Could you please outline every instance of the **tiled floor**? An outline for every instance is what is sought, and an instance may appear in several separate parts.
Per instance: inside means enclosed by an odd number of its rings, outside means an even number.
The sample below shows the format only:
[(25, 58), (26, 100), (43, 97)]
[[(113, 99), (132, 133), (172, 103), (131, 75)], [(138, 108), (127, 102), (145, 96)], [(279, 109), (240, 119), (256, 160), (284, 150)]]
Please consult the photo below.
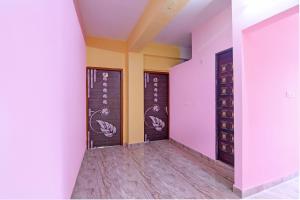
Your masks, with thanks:
[(256, 194), (249, 197), (247, 198), (250, 199), (300, 199), (299, 192), (299, 179), (298, 177), (293, 179), (278, 185), (268, 189)]
[[(232, 183), (218, 174), (216, 171), (199, 161), (199, 159), (191, 154), (166, 140), (135, 146), (130, 148), (119, 146), (90, 150), (86, 152), (82, 164), (75, 186), (72, 196), (72, 198), (232, 198), (238, 198), (232, 191)], [(298, 198), (298, 179), (295, 179), (257, 194), (248, 198)]]
[(213, 170), (200, 162), (195, 157), (166, 140), (164, 140), (128, 148), (119, 146), (90, 150), (86, 152), (73, 193), (72, 198), (238, 198), (231, 190), (232, 184), (228, 180), (220, 176)]

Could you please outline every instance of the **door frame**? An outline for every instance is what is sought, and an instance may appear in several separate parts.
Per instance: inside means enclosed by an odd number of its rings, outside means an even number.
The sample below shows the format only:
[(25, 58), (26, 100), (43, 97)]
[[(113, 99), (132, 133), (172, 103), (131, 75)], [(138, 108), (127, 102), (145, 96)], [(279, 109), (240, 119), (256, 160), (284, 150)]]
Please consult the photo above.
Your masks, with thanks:
[[(120, 110), (120, 128), (121, 126), (120, 133), (120, 145), (123, 145), (123, 107), (124, 109), (123, 102), (123, 68), (112, 68), (100, 67), (90, 66), (86, 66), (86, 76), (85, 74), (86, 82), (86, 149), (88, 149), (88, 128), (89, 124), (88, 111), (88, 84), (87, 71), (90, 69), (102, 70), (111, 71), (115, 71), (120, 72)], [(107, 147), (109, 147), (108, 145)]]
[[(168, 139), (170, 139), (170, 112), (171, 114), (170, 105), (170, 76), (169, 72), (165, 71), (161, 71), (149, 70), (144, 70), (143, 76), (144, 75), (146, 74), (144, 73), (153, 73), (165, 75), (168, 75)], [(146, 142), (145, 139), (145, 131), (144, 134), (144, 142)], [(145, 87), (145, 82), (144, 81), (143, 87), (145, 91), (144, 85)], [(145, 116), (144, 117), (144, 128), (145, 126)], [(143, 113), (145, 114), (145, 111), (143, 107)], [(143, 94), (144, 97), (143, 98), (145, 102), (145, 97)], [(143, 80), (145, 81), (145, 79)]]
[[(227, 165), (230, 165), (226, 163), (225, 163), (219, 159), (219, 146), (218, 135), (219, 131), (218, 124), (218, 113), (217, 109), (218, 103), (217, 99), (218, 93), (218, 87), (217, 89), (218, 83), (218, 71), (219, 73), (218, 66), (218, 56), (220, 55), (231, 51), (233, 55), (233, 47), (230, 48), (226, 49), (217, 53), (215, 53), (215, 123), (216, 127), (215, 136), (216, 142), (215, 140), (216, 147), (215, 145), (216, 154), (215, 152), (216, 160), (217, 160)], [(234, 76), (234, 70), (233, 72), (233, 78)], [(234, 82), (233, 84), (233, 89), (234, 87)], [(233, 99), (234, 97), (234, 92), (233, 94)], [(233, 110), (234, 112), (234, 108), (233, 106)], [(234, 155), (234, 159), (235, 161), (235, 157)], [(233, 165), (232, 167), (234, 167)], [(233, 120), (234, 122), (234, 119)], [(235, 139), (235, 136), (234, 137)]]

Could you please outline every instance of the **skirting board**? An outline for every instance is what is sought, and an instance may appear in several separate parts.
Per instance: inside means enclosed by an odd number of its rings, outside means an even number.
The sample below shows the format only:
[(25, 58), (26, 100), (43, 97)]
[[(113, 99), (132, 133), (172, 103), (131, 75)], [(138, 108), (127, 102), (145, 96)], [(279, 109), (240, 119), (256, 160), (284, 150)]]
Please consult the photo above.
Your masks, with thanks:
[(234, 180), (234, 168), (220, 161), (212, 159), (199, 152), (196, 151), (178, 142), (171, 138), (170, 137), (170, 142), (174, 144), (178, 147), (183, 149), (187, 151), (195, 156), (200, 159), (211, 168), (215, 170), (218, 174), (226, 179), (233, 184)]
[[(227, 179), (231, 182), (234, 183), (234, 169), (230, 166), (217, 160), (214, 160), (206, 156), (201, 153), (194, 150), (170, 138), (169, 140), (175, 145), (188, 151), (192, 154), (196, 156), (206, 163), (212, 168), (216, 170), (219, 174)], [(239, 196), (240, 198), (244, 198), (267, 189), (284, 182), (294, 178), (298, 176), (298, 172), (295, 173), (290, 175), (286, 177), (264, 184), (258, 186), (244, 191), (242, 191), (233, 184), (233, 192)]]
[(282, 183), (294, 178), (298, 176), (298, 172), (297, 172), (285, 177), (281, 178), (271, 182), (257, 186), (253, 188), (249, 189), (243, 191), (238, 188), (234, 185), (233, 186), (233, 192), (239, 196), (239, 197), (243, 198), (248, 197), (262, 191), (275, 186)]

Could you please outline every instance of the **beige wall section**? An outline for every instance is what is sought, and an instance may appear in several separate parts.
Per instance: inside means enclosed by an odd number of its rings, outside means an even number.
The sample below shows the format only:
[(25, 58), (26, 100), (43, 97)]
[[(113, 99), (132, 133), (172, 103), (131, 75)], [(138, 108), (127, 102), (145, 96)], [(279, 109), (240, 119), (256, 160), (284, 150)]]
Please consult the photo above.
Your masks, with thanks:
[(183, 62), (185, 60), (173, 58), (169, 58), (157, 56), (152, 56), (144, 55), (144, 70), (147, 71), (167, 72), (168, 72), (171, 67)]
[(86, 52), (87, 58), (86, 57), (87, 66), (99, 67), (118, 68), (124, 68), (127, 63), (126, 62), (126, 53), (124, 53), (97, 48), (92, 47), (88, 47), (86, 48), (87, 54)]
[(128, 141), (130, 144), (144, 142), (144, 77), (143, 62), (144, 62), (142, 53), (129, 53), (128, 56), (128, 130), (129, 134), (128, 137)]
[(144, 70), (147, 71), (168, 72), (170, 68), (176, 65), (185, 61), (187, 57), (182, 57), (181, 50), (179, 47), (172, 45), (159, 44), (155, 43), (151, 43), (144, 48), (142, 52), (144, 55)]
[(86, 62), (88, 66), (103, 68), (108, 68), (123, 69), (123, 99), (122, 97), (123, 105), (123, 144), (128, 144), (143, 142), (144, 140), (144, 71), (168, 72), (171, 67), (184, 61), (186, 58), (181, 57), (179, 48), (171, 45), (153, 44), (148, 45), (141, 53), (126, 52), (126, 43), (119, 41), (115, 41), (110, 39), (96, 38), (87, 38), (87, 55)]
[(142, 51), (143, 54), (148, 55), (158, 56), (172, 58), (180, 58), (181, 54), (180, 53), (180, 48), (176, 46), (172, 45), (159, 44), (155, 43), (150, 43), (152, 44), (147, 45)]
[(87, 46), (96, 48), (100, 49), (104, 49), (112, 51), (121, 52), (126, 53), (127, 51), (127, 42), (122, 40), (116, 40), (108, 38), (104, 38), (96, 37), (98, 38), (92, 37), (88, 37), (87, 36), (86, 41)]

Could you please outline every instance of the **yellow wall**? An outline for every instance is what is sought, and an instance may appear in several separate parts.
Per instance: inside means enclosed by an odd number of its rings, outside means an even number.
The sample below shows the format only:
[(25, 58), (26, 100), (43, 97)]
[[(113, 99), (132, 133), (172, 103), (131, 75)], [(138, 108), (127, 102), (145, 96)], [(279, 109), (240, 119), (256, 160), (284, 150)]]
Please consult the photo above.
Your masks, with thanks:
[(171, 45), (167, 45), (155, 43), (151, 43), (142, 50), (143, 54), (148, 55), (154, 55), (162, 57), (171, 58), (176, 58), (174, 59), (180, 58), (180, 48), (176, 47), (178, 46)]
[(104, 68), (113, 68), (122, 69), (123, 73), (123, 144), (130, 144), (144, 142), (144, 78), (144, 71), (168, 72), (171, 67), (184, 61), (184, 59), (180, 58), (180, 49), (176, 46), (156, 44), (150, 44), (140, 53), (126, 52), (127, 47), (126, 44), (122, 41), (107, 40), (102, 38), (87, 38), (87, 57), (86, 62), (88, 66)]
[(143, 62), (144, 62), (142, 53), (129, 53), (128, 56), (128, 109), (129, 107), (128, 114), (128, 143), (130, 144), (144, 142), (144, 100), (143, 102), (144, 96), (144, 78)]
[(185, 58), (181, 58), (180, 48), (176, 46), (172, 45), (168, 45), (153, 43), (151, 43), (151, 44), (145, 47), (142, 52), (144, 55), (144, 70), (147, 71), (168, 72), (171, 67), (183, 62), (184, 62)]
[(86, 51), (87, 60), (86, 58), (87, 66), (100, 67), (120, 68), (122, 68), (121, 69), (127, 65), (126, 60), (126, 53), (124, 53), (113, 51), (102, 49), (91, 47), (87, 47), (86, 49), (87, 53)]
[(122, 40), (116, 40), (107, 38), (103, 38), (97, 37), (98, 38), (92, 37), (88, 37), (87, 36), (86, 41), (87, 46), (96, 48), (100, 49), (104, 49), (112, 51), (121, 52), (126, 53), (127, 51), (127, 42)]
[(144, 55), (144, 70), (147, 71), (167, 72), (168, 72), (171, 66), (174, 66), (184, 61), (181, 59), (169, 58), (156, 56), (152, 56)]

